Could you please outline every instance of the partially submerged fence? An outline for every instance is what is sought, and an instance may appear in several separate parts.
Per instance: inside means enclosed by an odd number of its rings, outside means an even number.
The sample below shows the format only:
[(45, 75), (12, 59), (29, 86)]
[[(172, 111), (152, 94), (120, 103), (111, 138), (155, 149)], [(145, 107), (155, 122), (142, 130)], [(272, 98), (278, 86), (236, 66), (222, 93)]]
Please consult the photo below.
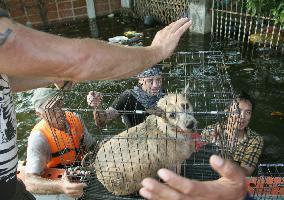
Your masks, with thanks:
[(281, 52), (283, 54), (284, 35), (283, 24), (276, 24), (274, 19), (272, 17), (272, 13), (268, 16), (254, 16), (248, 13), (246, 4), (247, 4), (246, 0), (222, 1), (214, 0), (212, 6), (212, 22), (211, 32), (215, 39), (222, 41), (232, 39), (236, 41), (240, 44), (242, 44), (242, 52), (248, 55), (252, 56), (255, 49), (265, 50), (274, 49)]
[(188, 0), (138, 0), (134, 0), (133, 3), (133, 9), (136, 14), (141, 18), (145, 16), (150, 16), (157, 20), (167, 24), (189, 13), (189, 9), (190, 1)]

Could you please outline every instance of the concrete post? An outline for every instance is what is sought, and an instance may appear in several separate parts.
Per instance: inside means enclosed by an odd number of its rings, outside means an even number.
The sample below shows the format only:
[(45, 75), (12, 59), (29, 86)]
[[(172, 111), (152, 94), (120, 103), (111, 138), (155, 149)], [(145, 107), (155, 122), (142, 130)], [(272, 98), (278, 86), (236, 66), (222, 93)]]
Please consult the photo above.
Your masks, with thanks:
[(192, 19), (193, 25), (191, 29), (192, 32), (197, 33), (205, 34), (210, 32), (211, 30), (211, 19), (212, 15), (211, 12), (208, 11), (210, 4), (210, 0), (189, 0), (190, 2), (190, 6), (189, 17)]
[(91, 19), (95, 19), (96, 17), (94, 2), (94, 0), (86, 0), (87, 10), (88, 18)]
[(130, 1), (132, 0), (121, 0), (121, 7), (124, 8), (131, 8), (131, 2)]
[(96, 19), (89, 19), (89, 25), (91, 33), (92, 38), (98, 38), (99, 36), (99, 31)]

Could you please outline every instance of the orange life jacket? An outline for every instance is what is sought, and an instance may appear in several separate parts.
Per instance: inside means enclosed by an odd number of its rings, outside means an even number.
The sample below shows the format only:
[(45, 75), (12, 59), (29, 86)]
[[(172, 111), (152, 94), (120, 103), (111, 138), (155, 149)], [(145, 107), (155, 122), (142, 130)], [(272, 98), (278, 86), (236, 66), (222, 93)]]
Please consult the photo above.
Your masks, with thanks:
[(43, 119), (37, 124), (35, 126), (32, 131), (40, 131), (47, 140), (49, 144), (51, 152), (51, 160), (47, 164), (47, 168), (57, 167), (60, 165), (66, 165), (73, 164), (77, 161), (82, 159), (81, 155), (83, 152), (82, 146), (80, 149), (80, 142), (83, 138), (84, 132), (82, 124), (79, 118), (75, 116), (75, 114), (71, 112), (65, 112), (66, 120), (69, 125), (71, 133), (66, 133), (58, 129), (50, 127), (48, 123)]

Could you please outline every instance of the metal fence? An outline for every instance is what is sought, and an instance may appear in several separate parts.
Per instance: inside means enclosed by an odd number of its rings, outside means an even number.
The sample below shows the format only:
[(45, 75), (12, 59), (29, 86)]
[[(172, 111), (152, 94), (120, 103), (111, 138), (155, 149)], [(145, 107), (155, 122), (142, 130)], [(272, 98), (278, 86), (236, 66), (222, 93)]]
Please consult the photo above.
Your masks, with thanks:
[(253, 58), (255, 53), (258, 52), (255, 50), (269, 52), (273, 51), (282, 55), (284, 50), (284, 35), (283, 24), (276, 24), (274, 19), (272, 17), (272, 13), (268, 16), (259, 16), (261, 15), (254, 16), (249, 14), (248, 10), (246, 6), (247, 2), (244, 0), (226, 1), (214, 0), (212, 4), (212, 22), (211, 33), (213, 37), (212, 41), (222, 41), (225, 43), (233, 40), (239, 45), (242, 54), (249, 58)]

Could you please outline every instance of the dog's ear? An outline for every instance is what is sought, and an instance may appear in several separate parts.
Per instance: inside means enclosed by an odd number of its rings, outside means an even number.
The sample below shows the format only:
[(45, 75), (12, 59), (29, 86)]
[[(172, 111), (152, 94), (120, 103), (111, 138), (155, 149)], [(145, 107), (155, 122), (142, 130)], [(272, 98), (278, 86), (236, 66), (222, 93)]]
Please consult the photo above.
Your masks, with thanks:
[(146, 112), (150, 114), (151, 115), (155, 115), (161, 117), (165, 117), (165, 113), (166, 115), (165, 111), (158, 107), (154, 107), (156, 108), (146, 109)]

